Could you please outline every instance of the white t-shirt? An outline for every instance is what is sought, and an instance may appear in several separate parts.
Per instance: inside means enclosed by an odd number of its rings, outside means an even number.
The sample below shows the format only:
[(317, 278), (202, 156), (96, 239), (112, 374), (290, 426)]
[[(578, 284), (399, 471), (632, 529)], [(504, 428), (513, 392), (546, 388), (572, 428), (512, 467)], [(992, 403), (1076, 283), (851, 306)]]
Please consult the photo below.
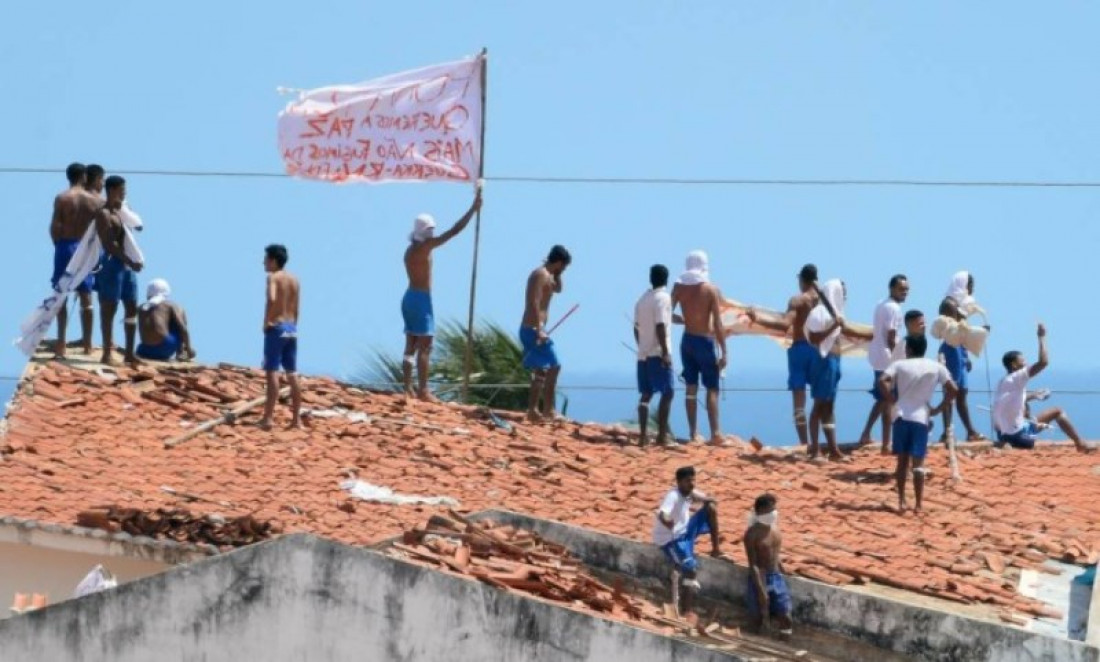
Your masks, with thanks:
[(1014, 434), (1023, 429), (1027, 422), (1024, 414), (1026, 402), (1027, 386), (1030, 379), (1028, 368), (1022, 368), (1004, 377), (998, 385), (993, 410), (994, 425), (1001, 434)]
[(896, 406), (896, 418), (927, 425), (929, 421), (930, 402), (937, 387), (941, 386), (950, 380), (950, 373), (944, 365), (927, 358), (910, 358), (895, 362), (884, 370), (884, 374), (890, 377), (897, 387), (898, 395)]
[[(653, 543), (658, 546), (663, 546), (685, 532), (691, 515), (690, 509), (693, 499), (691, 495), (684, 497), (676, 487), (666, 494), (661, 503), (655, 518), (653, 533)], [(660, 514), (663, 514), (673, 522), (673, 526), (670, 530), (660, 519)]]
[(634, 323), (638, 333), (638, 361), (662, 356), (661, 344), (656, 331), (657, 324), (665, 324), (666, 338), (671, 347), (672, 311), (671, 295), (664, 286), (660, 288), (647, 290), (639, 299), (635, 307)]
[[(905, 358), (904, 339), (902, 331), (904, 319), (900, 304), (892, 298), (888, 297), (876, 306), (873, 318), (873, 336), (868, 351), (868, 357), (874, 371), (883, 371), (893, 362)], [(897, 332), (895, 349), (892, 353), (887, 344), (887, 336), (892, 329)]]

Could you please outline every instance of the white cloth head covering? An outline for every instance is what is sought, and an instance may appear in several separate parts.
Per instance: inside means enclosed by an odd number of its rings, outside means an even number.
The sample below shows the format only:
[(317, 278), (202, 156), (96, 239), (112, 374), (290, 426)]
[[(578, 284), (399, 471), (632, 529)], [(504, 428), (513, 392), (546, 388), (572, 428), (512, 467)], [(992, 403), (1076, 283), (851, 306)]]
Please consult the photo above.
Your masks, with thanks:
[(140, 306), (144, 310), (148, 310), (166, 301), (169, 297), (171, 292), (169, 283), (166, 280), (157, 278), (151, 281), (147, 287), (147, 301)]
[(418, 243), (426, 240), (432, 237), (436, 224), (434, 218), (429, 214), (419, 214), (414, 221), (413, 230), (409, 236), (410, 242)]
[(970, 294), (968, 290), (970, 275), (968, 271), (963, 270), (955, 273), (952, 278), (946, 293), (945, 297), (950, 298), (955, 301), (958, 307), (965, 313), (975, 304), (975, 300)]
[[(823, 284), (821, 291), (824, 298), (831, 304), (837, 316), (843, 316), (846, 303), (846, 299), (843, 282), (839, 279), (831, 279)], [(806, 324), (811, 331), (818, 332), (823, 331), (833, 323), (833, 318), (824, 304), (819, 302), (811, 312)], [(830, 353), (841, 333), (842, 329), (838, 327), (823, 340), (818, 349), (823, 358)]]
[(685, 285), (695, 285), (709, 282), (709, 260), (707, 254), (701, 250), (696, 250), (689, 253), (685, 261), (685, 270), (679, 278), (678, 282)]
[(749, 514), (747, 518), (747, 523), (749, 527), (759, 524), (769, 527), (777, 527), (779, 514), (778, 508), (775, 508), (769, 513), (762, 515), (756, 514), (755, 510), (750, 510)]

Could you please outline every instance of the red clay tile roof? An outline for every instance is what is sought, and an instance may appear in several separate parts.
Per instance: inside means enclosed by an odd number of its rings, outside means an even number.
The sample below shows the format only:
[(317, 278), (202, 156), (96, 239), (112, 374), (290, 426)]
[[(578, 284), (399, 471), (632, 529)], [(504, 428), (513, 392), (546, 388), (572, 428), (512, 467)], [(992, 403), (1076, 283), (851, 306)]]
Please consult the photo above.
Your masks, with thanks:
[[(655, 508), (677, 467), (691, 463), (699, 469), (698, 487), (718, 498), (725, 550), (743, 562), (739, 540), (751, 501), (764, 490), (779, 496), (788, 570), (830, 583), (876, 582), (961, 602), (989, 602), (1008, 610), (1038, 613), (1042, 606), (1018, 595), (1008, 572), (1037, 566), (1046, 558), (1095, 563), (1100, 557), (1100, 455), (1081, 456), (1068, 447), (1049, 447), (1031, 452), (992, 451), (959, 456), (964, 483), (951, 487), (945, 454), (937, 448), (930, 453), (925, 517), (899, 516), (890, 510), (895, 500), (891, 475), (893, 461), (870, 449), (855, 453), (850, 463), (817, 465), (777, 450), (689, 448), (672, 450), (621, 447), (625, 431), (596, 425), (515, 426), (515, 435), (493, 427), (474, 410), (451, 405), (406, 405), (395, 395), (366, 392), (326, 378), (304, 378), (306, 408), (345, 408), (370, 415), (372, 422), (354, 422), (347, 417), (313, 418), (308, 430), (264, 432), (253, 426), (256, 412), (167, 450), (163, 442), (220, 413), (222, 407), (263, 395), (263, 381), (259, 372), (228, 366), (118, 372), (116, 382), (63, 363), (33, 366), (14, 399), (0, 447), (0, 501), (6, 514), (71, 525), (80, 511), (103, 504), (150, 509), (185, 505), (198, 514), (246, 515), (277, 522), (286, 532), (305, 531), (353, 544), (373, 543), (424, 521), (435, 508), (350, 502), (338, 483), (352, 475), (405, 494), (454, 496), (466, 510), (501, 507), (647, 541)], [(185, 501), (160, 489), (164, 486), (219, 502)]]

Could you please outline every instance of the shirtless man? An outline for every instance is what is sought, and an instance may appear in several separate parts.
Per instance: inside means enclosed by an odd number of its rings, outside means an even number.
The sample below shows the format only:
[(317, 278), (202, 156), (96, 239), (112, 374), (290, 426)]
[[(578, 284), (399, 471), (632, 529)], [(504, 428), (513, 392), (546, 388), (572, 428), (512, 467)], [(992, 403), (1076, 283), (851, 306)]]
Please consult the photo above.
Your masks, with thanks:
[[(55, 197), (50, 227), (50, 235), (54, 245), (54, 258), (51, 285), (56, 288), (70, 261), (79, 246), (81, 240), (94, 220), (102, 202), (96, 197), (87, 193), (82, 187), (86, 176), (86, 169), (82, 164), (72, 163), (66, 170), (69, 188)], [(82, 332), (82, 344), (85, 354), (92, 354), (93, 307), (91, 294), (94, 280), (90, 274), (76, 289), (80, 306), (80, 316)], [(57, 315), (58, 335), (54, 356), (61, 358), (66, 355), (67, 301), (61, 307)]]
[(777, 498), (766, 492), (755, 500), (752, 517), (743, 539), (749, 567), (748, 585), (746, 599), (754, 630), (758, 632), (762, 631), (768, 618), (775, 618), (781, 634), (788, 636), (792, 634), (793, 626), (791, 617), (792, 607), (790, 592), (784, 577), (781, 560), (782, 539), (778, 527)]
[(786, 333), (790, 332), (793, 340), (791, 347), (787, 349), (788, 369), (788, 388), (792, 394), (794, 413), (794, 422), (800, 445), (808, 444), (808, 423), (805, 410), (806, 400), (806, 390), (810, 380), (810, 372), (816, 359), (815, 351), (808, 341), (805, 326), (806, 321), (819, 299), (816, 287), (819, 272), (814, 264), (805, 264), (798, 275), (799, 293), (790, 298), (785, 316), (778, 322), (759, 317), (754, 309), (748, 309), (747, 315), (751, 321), (763, 327)]
[(528, 418), (533, 421), (555, 418), (555, 393), (557, 380), (560, 373), (560, 366), (553, 344), (546, 331), (549, 304), (553, 295), (562, 291), (562, 275), (571, 262), (571, 255), (562, 245), (554, 245), (544, 264), (532, 272), (528, 278), (525, 301), (525, 309), (519, 334), (523, 350), (523, 366), (532, 371)]
[(178, 303), (170, 300), (170, 287), (166, 280), (155, 279), (147, 286), (147, 301), (140, 306), (138, 314), (138, 322), (140, 342), (135, 352), (140, 358), (159, 361), (169, 361), (177, 357), (184, 362), (194, 358), (195, 353), (191, 345), (186, 313)]
[[(939, 360), (946, 366), (958, 388), (958, 395), (954, 403), (967, 434), (967, 441), (982, 441), (986, 439), (972, 424), (967, 397), (969, 390), (969, 375), (973, 366), (967, 349), (963, 346), (953, 347), (944, 340), (939, 349)], [(958, 321), (964, 321), (969, 317), (962, 304), (968, 300), (972, 300), (974, 288), (974, 279), (972, 274), (964, 270), (955, 274), (947, 293), (939, 308), (939, 314)], [(943, 415), (944, 430), (940, 441), (946, 443), (949, 437), (953, 437), (952, 408), (944, 408)]]
[(904, 339), (901, 335), (904, 317), (901, 311), (901, 304), (905, 302), (909, 291), (909, 282), (904, 274), (896, 274), (888, 281), (889, 295), (876, 306), (873, 318), (873, 336), (868, 352), (868, 358), (874, 372), (871, 392), (874, 402), (859, 442), (860, 446), (871, 445), (871, 432), (876, 421), (881, 420), (882, 428), (882, 455), (890, 454), (890, 438), (892, 430), (892, 413), (887, 402), (883, 399), (878, 386), (878, 380), (884, 370), (895, 361), (905, 358)]
[(135, 273), (141, 270), (143, 265), (130, 259), (125, 252), (125, 227), (120, 213), (126, 194), (125, 180), (119, 176), (111, 176), (106, 179), (105, 185), (107, 200), (96, 216), (96, 225), (98, 236), (105, 254), (96, 277), (96, 289), (99, 294), (103, 348), (101, 362), (108, 365), (113, 364), (113, 323), (120, 298), (124, 305), (125, 361), (132, 364), (138, 362), (134, 353), (137, 319), (137, 282)]
[(265, 247), (264, 269), (267, 273), (265, 313), (263, 322), (264, 342), (264, 353), (263, 368), (266, 378), (266, 399), (263, 416), (258, 426), (265, 430), (272, 429), (274, 409), (279, 395), (279, 370), (284, 369), (291, 394), (292, 419), (289, 428), (300, 428), (301, 393), (296, 369), (300, 287), (298, 279), (284, 269), (289, 257), (286, 247), (277, 243)]
[(409, 247), (405, 251), (404, 259), (409, 285), (401, 304), (406, 341), (403, 359), (403, 379), (406, 396), (413, 397), (412, 376), (414, 359), (417, 367), (418, 387), (415, 394), (424, 401), (433, 400), (428, 387), (428, 381), (434, 330), (434, 316), (431, 296), (433, 251), (449, 241), (461, 232), (481, 206), (481, 190), (479, 186), (473, 203), (468, 211), (448, 230), (438, 237), (434, 236), (435, 221), (430, 215), (422, 214), (415, 219)]
[[(721, 294), (718, 288), (709, 282), (708, 258), (705, 252), (698, 250), (690, 253), (686, 259), (686, 269), (674, 286), (671, 296), (673, 310), (680, 305), (683, 315), (675, 315), (672, 321), (686, 325), (681, 344), (682, 375), (686, 383), (685, 396), (690, 441), (702, 440), (697, 431), (697, 395), (700, 378), (707, 392), (706, 404), (711, 435), (710, 444), (719, 445), (723, 443), (719, 419), (719, 379), (727, 364), (727, 352), (725, 334), (720, 311)], [(721, 351), (719, 356), (716, 350), (716, 345)]]
[(104, 183), (105, 171), (103, 167), (97, 164), (88, 164), (86, 171), (86, 175), (84, 185), (86, 191), (100, 198), (104, 189)]

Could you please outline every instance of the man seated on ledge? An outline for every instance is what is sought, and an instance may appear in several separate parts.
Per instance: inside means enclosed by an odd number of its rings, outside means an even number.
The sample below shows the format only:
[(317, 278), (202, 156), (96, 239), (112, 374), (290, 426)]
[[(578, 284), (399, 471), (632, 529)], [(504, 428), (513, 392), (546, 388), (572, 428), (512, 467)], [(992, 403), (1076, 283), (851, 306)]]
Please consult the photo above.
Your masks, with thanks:
[(141, 358), (159, 361), (169, 361), (176, 357), (183, 362), (194, 358), (195, 352), (191, 346), (186, 314), (182, 307), (176, 302), (169, 300), (170, 292), (170, 285), (164, 279), (155, 279), (147, 287), (147, 301), (141, 305), (138, 314), (140, 342), (135, 353)]

